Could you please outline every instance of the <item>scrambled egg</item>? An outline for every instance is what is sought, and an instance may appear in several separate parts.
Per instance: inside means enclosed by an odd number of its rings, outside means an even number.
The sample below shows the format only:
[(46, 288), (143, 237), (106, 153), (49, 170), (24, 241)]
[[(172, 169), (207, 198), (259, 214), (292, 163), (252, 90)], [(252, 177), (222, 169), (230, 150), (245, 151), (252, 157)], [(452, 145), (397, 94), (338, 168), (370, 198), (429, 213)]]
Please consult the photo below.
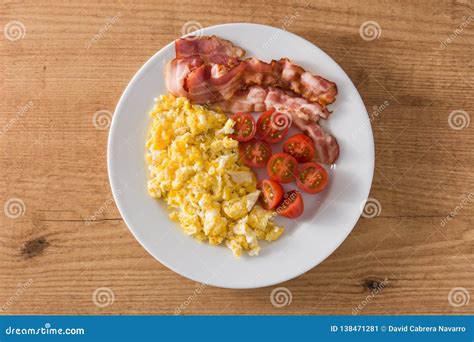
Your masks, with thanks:
[(224, 243), (236, 256), (240, 257), (244, 249), (250, 255), (258, 255), (260, 249), (258, 240), (272, 241), (278, 239), (284, 230), (273, 222), (274, 212), (263, 209), (257, 202), (260, 192), (257, 188), (257, 181), (254, 173), (239, 161), (238, 142), (227, 135), (233, 133), (234, 120), (227, 119), (225, 114), (212, 111), (198, 105), (193, 105), (185, 98), (176, 98), (171, 95), (159, 97), (151, 114), (152, 124), (149, 138), (146, 144), (147, 152), (146, 157), (149, 173), (148, 191), (151, 196), (165, 200), (170, 208), (170, 218), (180, 223), (185, 233), (201, 241), (206, 241), (213, 245)]

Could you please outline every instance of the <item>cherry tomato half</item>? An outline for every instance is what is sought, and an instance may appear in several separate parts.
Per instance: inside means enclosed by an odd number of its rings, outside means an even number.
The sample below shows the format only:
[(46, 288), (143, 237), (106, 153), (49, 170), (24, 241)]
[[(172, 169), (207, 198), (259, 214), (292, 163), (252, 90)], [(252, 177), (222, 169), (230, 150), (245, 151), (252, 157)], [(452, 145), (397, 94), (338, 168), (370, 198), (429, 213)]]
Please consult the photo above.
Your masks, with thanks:
[(284, 191), (282, 187), (279, 183), (268, 179), (266, 179), (261, 182), (262, 199), (262, 203), (264, 208), (270, 210), (276, 208), (282, 199), (283, 197)]
[(291, 123), (291, 119), (286, 114), (277, 112), (273, 110), (270, 110), (262, 113), (257, 121), (257, 131), (260, 136), (266, 141), (273, 144), (282, 141), (287, 134)]
[(296, 176), (297, 172), (297, 162), (295, 158), (288, 154), (284, 153), (277, 153), (270, 158), (267, 165), (267, 172), (270, 178), (275, 181), (282, 183), (288, 183), (294, 180)]
[(313, 140), (305, 134), (298, 134), (291, 137), (284, 143), (283, 147), (283, 151), (293, 156), (299, 162), (307, 162), (312, 161), (315, 155), (315, 148)]
[(327, 172), (324, 167), (317, 163), (313, 162), (309, 162), (301, 165), (298, 174), (296, 181), (299, 188), (304, 191), (313, 194), (318, 193), (324, 190), (327, 186), (329, 177)]
[(232, 114), (231, 119), (235, 122), (234, 129), (234, 133), (230, 135), (230, 137), (240, 142), (245, 142), (251, 140), (255, 136), (256, 130), (256, 124), (254, 119), (252, 115), (248, 113), (237, 113), (233, 115)]
[(254, 139), (250, 141), (239, 144), (239, 150), (241, 159), (245, 165), (256, 168), (260, 168), (265, 167), (272, 154), (271, 146), (267, 142)]
[(283, 199), (276, 209), (276, 212), (283, 216), (293, 219), (299, 217), (303, 213), (304, 209), (304, 205), (303, 200), (301, 194), (298, 190), (292, 190), (285, 194)]

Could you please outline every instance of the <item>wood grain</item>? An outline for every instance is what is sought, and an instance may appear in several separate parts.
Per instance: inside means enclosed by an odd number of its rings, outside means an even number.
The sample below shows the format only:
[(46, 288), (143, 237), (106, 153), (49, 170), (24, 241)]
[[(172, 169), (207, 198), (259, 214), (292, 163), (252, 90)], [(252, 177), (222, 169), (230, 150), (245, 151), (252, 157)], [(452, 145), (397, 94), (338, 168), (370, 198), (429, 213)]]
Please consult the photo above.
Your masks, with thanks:
[[(361, 304), (358, 314), (474, 314), (472, 302), (459, 307), (449, 304), (448, 295), (453, 288), (460, 287), (474, 294), (473, 245), (474, 206), (468, 201), (445, 226), (441, 221), (463, 201), (463, 196), (474, 191), (473, 125), (457, 131), (448, 126), (448, 115), (455, 110), (464, 110), (469, 119), (474, 112), (473, 75), (474, 10), (471, 1), (291, 1), (131, 1), (91, 3), (76, 1), (1, 1), (0, 24), (5, 30), (0, 42), (0, 125), (3, 129), (0, 138), (0, 199), (2, 204), (13, 198), (22, 199), (26, 210), (18, 219), (0, 215), (0, 311), (7, 314), (172, 314), (178, 312), (185, 314), (351, 314)], [(312, 41), (331, 55), (347, 72), (359, 90), (370, 113), (387, 101), (386, 108), (372, 119), (376, 148), (376, 168), (371, 196), (381, 203), (381, 211), (377, 217), (360, 219), (355, 229), (339, 249), (319, 266), (298, 278), (282, 284), (292, 292), (292, 303), (282, 308), (273, 307), (269, 298), (273, 288), (239, 291), (204, 287), (173, 273), (149, 256), (129, 232), (111, 200), (106, 167), (106, 145), (108, 130), (97, 130), (92, 123), (92, 115), (99, 110), (112, 111), (125, 86), (136, 71), (153, 53), (180, 35), (184, 23), (194, 19), (205, 26), (229, 22), (253, 22), (282, 27), (295, 12), (298, 16), (286, 29)], [(91, 294), (100, 287), (110, 288), (114, 294), (114, 303), (103, 308), (94, 305)], [(376, 21), (382, 30), (379, 39), (365, 41), (360, 37), (359, 28), (366, 21)], [(24, 24), (24, 37), (14, 41), (7, 39), (5, 25), (15, 20)], [(440, 45), (460, 27), (464, 27), (445, 48)], [(88, 226), (84, 223), (98, 211), (97, 219)]]

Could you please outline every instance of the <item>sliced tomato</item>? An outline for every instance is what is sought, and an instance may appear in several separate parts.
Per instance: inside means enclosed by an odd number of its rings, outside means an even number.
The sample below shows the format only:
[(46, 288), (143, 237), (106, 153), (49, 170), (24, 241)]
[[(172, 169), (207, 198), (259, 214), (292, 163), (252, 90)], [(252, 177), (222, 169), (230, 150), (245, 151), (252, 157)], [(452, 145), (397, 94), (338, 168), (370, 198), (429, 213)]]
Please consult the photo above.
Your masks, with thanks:
[(293, 156), (299, 162), (307, 162), (312, 161), (315, 155), (315, 148), (313, 140), (305, 134), (298, 134), (291, 137), (284, 143), (283, 147), (283, 151)]
[(279, 183), (268, 179), (266, 179), (261, 182), (262, 200), (263, 207), (270, 210), (276, 208), (278, 204), (279, 204), (283, 197), (284, 191), (282, 187)]
[(253, 139), (253, 140), (239, 144), (239, 150), (241, 159), (245, 165), (252, 167), (257, 168), (265, 167), (272, 154), (271, 146), (266, 142)]
[(235, 122), (234, 129), (234, 133), (230, 135), (230, 137), (240, 142), (244, 142), (249, 141), (255, 136), (256, 130), (256, 124), (254, 119), (252, 115), (248, 113), (237, 113), (230, 117)]
[(276, 212), (281, 215), (293, 219), (299, 217), (303, 213), (304, 209), (304, 203), (301, 194), (298, 190), (293, 190), (286, 193), (283, 199), (276, 209)]
[(324, 167), (317, 163), (313, 162), (309, 162), (301, 165), (298, 174), (296, 181), (299, 188), (304, 191), (313, 194), (318, 193), (322, 191), (326, 188), (329, 179), (328, 174)]
[(291, 121), (287, 115), (282, 113), (277, 112), (274, 110), (270, 110), (262, 113), (257, 121), (257, 131), (260, 136), (266, 141), (273, 144), (282, 141), (288, 133), (289, 127), (291, 125)]
[(270, 158), (267, 165), (267, 172), (270, 178), (275, 181), (282, 183), (288, 183), (294, 180), (296, 176), (297, 172), (297, 162), (295, 158), (288, 154), (284, 153), (277, 153)]

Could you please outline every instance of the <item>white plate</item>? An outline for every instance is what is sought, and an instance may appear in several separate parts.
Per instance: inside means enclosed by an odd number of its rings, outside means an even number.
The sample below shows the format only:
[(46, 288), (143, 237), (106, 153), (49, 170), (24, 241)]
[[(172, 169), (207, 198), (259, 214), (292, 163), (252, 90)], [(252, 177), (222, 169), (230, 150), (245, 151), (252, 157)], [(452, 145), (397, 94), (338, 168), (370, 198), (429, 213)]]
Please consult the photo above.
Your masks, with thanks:
[(263, 25), (237, 23), (221, 25), (205, 28), (199, 34), (220, 36), (245, 49), (249, 55), (266, 61), (287, 57), (297, 64), (336, 83), (339, 91), (336, 102), (329, 108), (334, 111), (329, 120), (323, 124), (338, 140), (341, 152), (337, 163), (331, 167), (330, 185), (323, 195), (305, 196), (305, 214), (296, 221), (284, 220), (286, 231), (278, 241), (263, 245), (260, 256), (235, 258), (226, 246), (218, 247), (198, 242), (183, 233), (175, 222), (170, 221), (163, 205), (147, 194), (147, 172), (144, 160), (146, 134), (150, 121), (149, 112), (153, 106), (155, 98), (166, 92), (163, 71), (164, 64), (175, 55), (173, 41), (150, 58), (129, 83), (116, 108), (110, 131), (108, 146), (108, 169), (111, 186), (118, 209), (130, 230), (143, 247), (160, 262), (179, 274), (196, 281), (225, 288), (253, 288), (273, 285), (297, 277), (322, 262), (343, 242), (357, 222), (371, 186), (374, 166), (374, 148), (372, 132), (368, 115), (360, 96), (350, 79), (337, 63), (316, 46), (302, 38), (286, 31)]

